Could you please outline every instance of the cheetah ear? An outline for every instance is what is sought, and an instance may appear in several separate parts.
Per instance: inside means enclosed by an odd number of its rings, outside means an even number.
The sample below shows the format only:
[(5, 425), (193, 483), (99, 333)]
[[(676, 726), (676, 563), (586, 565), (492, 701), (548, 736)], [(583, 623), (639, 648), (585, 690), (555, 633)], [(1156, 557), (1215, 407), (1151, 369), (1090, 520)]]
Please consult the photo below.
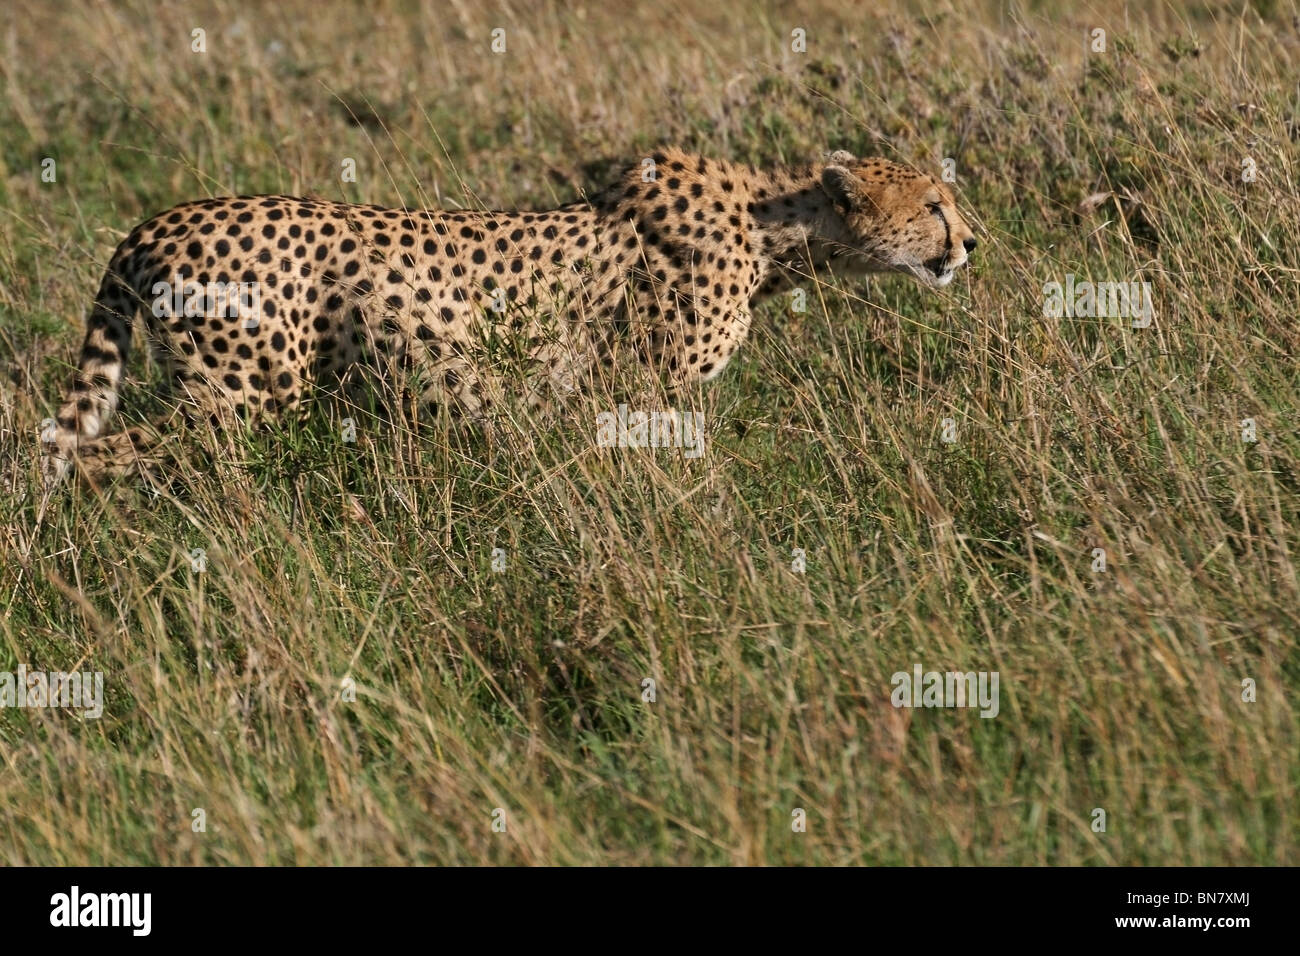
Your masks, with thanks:
[(843, 150), (837, 150), (829, 154), (828, 161), (831, 165), (848, 166), (857, 162), (856, 157), (850, 152)]
[(842, 214), (859, 204), (862, 191), (861, 183), (857, 176), (844, 166), (832, 164), (825, 167), (821, 179), (822, 187), (838, 211)]

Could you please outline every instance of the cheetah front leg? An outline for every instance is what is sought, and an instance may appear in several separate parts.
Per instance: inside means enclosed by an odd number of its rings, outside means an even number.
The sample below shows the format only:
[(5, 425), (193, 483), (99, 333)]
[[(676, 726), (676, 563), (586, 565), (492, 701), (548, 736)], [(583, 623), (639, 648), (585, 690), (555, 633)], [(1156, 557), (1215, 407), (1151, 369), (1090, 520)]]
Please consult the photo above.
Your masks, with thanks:
[(640, 327), (634, 333), (639, 354), (644, 362), (657, 370), (666, 383), (675, 390), (709, 381), (719, 375), (748, 336), (752, 320), (748, 304), (737, 299), (701, 300), (674, 292), (651, 298), (648, 292), (639, 295)]

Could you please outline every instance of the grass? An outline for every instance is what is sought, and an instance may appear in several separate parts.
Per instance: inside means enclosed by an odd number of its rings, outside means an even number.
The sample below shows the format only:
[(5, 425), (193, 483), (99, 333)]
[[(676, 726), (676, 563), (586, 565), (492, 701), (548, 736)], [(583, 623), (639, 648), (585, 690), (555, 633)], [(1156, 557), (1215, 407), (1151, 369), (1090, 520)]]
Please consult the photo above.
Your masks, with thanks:
[[(1297, 862), (1300, 413), (1300, 213), (1295, 4), (1080, 5), (806, 4), (796, 18), (782, 3), (468, 4), (47, 4), (18, 0), (0, 64), (0, 546), (0, 670), (102, 670), (107, 704), (98, 721), (61, 710), (0, 708), (0, 861), (11, 864), (1284, 864)], [(572, 199), (663, 141), (756, 164), (803, 161), (838, 147), (938, 168), (952, 157), (962, 204), (981, 239), (972, 270), (939, 294), (899, 278), (815, 288), (803, 315), (767, 304), (740, 358), (686, 402), (706, 415), (707, 453), (594, 448), (593, 421), (619, 394), (585, 399), (538, 423), (508, 414), (485, 434), (411, 427), (359, 415), (356, 442), (342, 442), (337, 412), (271, 433), (186, 436), (190, 464), (157, 499), (129, 482), (103, 495), (68, 487), (38, 524), (37, 429), (59, 400), (98, 279), (116, 242), (145, 215), (198, 196), (270, 191), (408, 204), (541, 208)], [(1149, 329), (1115, 318), (1044, 318), (1043, 284), (1067, 277), (1151, 283), (1157, 313)], [(891, 707), (891, 674), (924, 669), (999, 672), (1001, 712)], [(153, 371), (139, 337), (121, 422), (157, 412)], [(506, 53), (488, 53), (492, 28), (506, 29)], [(1107, 30), (1106, 53), (1088, 52), (1094, 27)], [(206, 29), (207, 54), (190, 53), (193, 29)], [(789, 51), (793, 29), (807, 31), (807, 53)], [(40, 181), (43, 158), (56, 160), (57, 182)]]

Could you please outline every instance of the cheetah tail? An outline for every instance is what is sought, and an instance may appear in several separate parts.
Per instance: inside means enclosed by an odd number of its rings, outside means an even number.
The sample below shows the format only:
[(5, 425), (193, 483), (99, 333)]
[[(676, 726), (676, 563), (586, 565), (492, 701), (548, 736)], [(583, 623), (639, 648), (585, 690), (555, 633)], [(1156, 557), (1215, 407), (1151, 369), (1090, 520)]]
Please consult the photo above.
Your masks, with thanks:
[(130, 346), (132, 326), (140, 301), (124, 277), (122, 265), (128, 241), (119, 246), (105, 273), (89, 317), (77, 369), (63, 404), (53, 422), (46, 422), (41, 437), (43, 449), (42, 471), (47, 489), (53, 487), (66, 473), (82, 444), (98, 437), (118, 404), (118, 389), (124, 374)]

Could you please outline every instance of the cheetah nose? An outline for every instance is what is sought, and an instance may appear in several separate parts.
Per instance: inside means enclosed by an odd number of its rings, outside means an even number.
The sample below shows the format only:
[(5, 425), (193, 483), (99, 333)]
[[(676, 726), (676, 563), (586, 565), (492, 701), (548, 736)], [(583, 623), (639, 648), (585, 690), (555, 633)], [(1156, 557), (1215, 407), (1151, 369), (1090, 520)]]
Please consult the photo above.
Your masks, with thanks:
[(962, 241), (965, 250), (968, 254), (974, 251), (977, 246), (977, 241), (973, 236)]

